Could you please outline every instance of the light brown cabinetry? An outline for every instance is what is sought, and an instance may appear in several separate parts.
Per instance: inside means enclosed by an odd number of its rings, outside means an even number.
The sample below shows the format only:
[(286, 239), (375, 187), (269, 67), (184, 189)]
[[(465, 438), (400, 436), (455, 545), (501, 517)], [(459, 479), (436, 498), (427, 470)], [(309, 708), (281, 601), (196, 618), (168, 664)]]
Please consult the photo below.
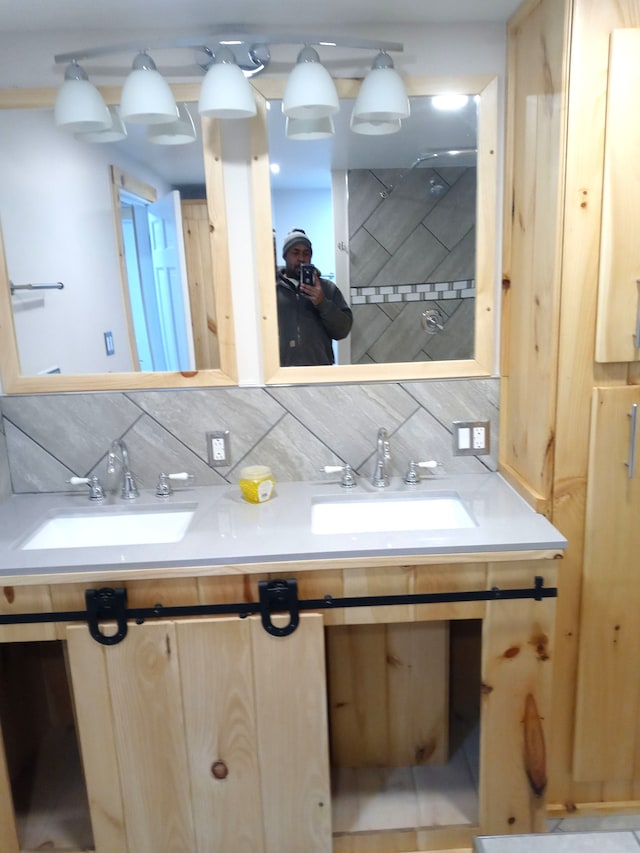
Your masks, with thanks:
[(259, 617), (178, 621), (131, 626), (126, 640), (112, 647), (95, 643), (83, 625), (68, 628), (69, 660), (88, 792), (91, 803), (96, 850), (266, 851), (331, 853), (331, 803), (328, 759), (322, 616), (303, 615), (298, 629), (288, 637), (276, 638), (263, 631)]
[(584, 588), (581, 606), (581, 621), (590, 628), (580, 636), (574, 766), (575, 778), (583, 782), (604, 779), (608, 781), (633, 780), (640, 772), (637, 749), (640, 721), (640, 678), (637, 673), (640, 641), (640, 441), (636, 433), (640, 428), (640, 387), (599, 388), (594, 391), (584, 558)]
[[(12, 666), (0, 672), (1, 722), (5, 745), (44, 743), (35, 724), (18, 723), (11, 711), (19, 702), (10, 678), (26, 646), (38, 662), (43, 648), (57, 648), (56, 670), (33, 675), (36, 700), (59, 691), (58, 677), (68, 670), (68, 702), (60, 701), (63, 729), (45, 717), (57, 743), (75, 733), (75, 750), (83, 757), (74, 781), (66, 774), (71, 761), (57, 762), (62, 777), (48, 787), (54, 798), (50, 832), (45, 825), (46, 809), (40, 808), (37, 832), (29, 828), (28, 808), (16, 821), (10, 804), (17, 795), (22, 770), (37, 762), (9, 760), (0, 754), (1, 853), (19, 853), (21, 840), (53, 850), (96, 849), (97, 853), (139, 853), (143, 850), (286, 853), (395, 853), (471, 847), (473, 835), (544, 831), (546, 818), (547, 757), (546, 744), (554, 647), (555, 598), (513, 598), (341, 608), (305, 612), (290, 637), (273, 637), (264, 630), (259, 616), (161, 619), (130, 625), (125, 639), (116, 645), (97, 644), (83, 624), (0, 626), (0, 657)], [(342, 568), (332, 563), (321, 570), (312, 563), (280, 567), (272, 577), (297, 576), (300, 598), (439, 593), (533, 588), (536, 575), (546, 588), (556, 586), (557, 553), (532, 553), (484, 562), (481, 555), (465, 555), (465, 563), (435, 563), (431, 557), (401, 567), (385, 561)], [(243, 574), (153, 579), (150, 571), (125, 583), (131, 607), (258, 600), (257, 582), (270, 575)], [(1, 613), (56, 609), (80, 609), (86, 584), (63, 583), (14, 589), (0, 600)], [(449, 802), (450, 756), (460, 745), (451, 732), (462, 724), (475, 746), (475, 776), (452, 777), (468, 789), (456, 792), (461, 809)], [(59, 795), (66, 792), (75, 805), (87, 804), (71, 838)]]
[(631, 105), (640, 103), (640, 29), (616, 29), (611, 34), (607, 93), (600, 261), (596, 343), (596, 360), (600, 362), (628, 362), (640, 360), (640, 242), (637, 237), (640, 220), (640, 169), (637, 164), (637, 153), (640, 148), (640, 125), (631, 112)]
[(551, 723), (549, 801), (554, 814), (597, 814), (638, 807), (640, 784), (635, 727), (631, 720), (637, 706), (634, 676), (640, 651), (630, 620), (640, 581), (633, 550), (639, 516), (628, 510), (627, 454), (629, 422), (626, 412), (609, 418), (615, 397), (634, 396), (640, 377), (634, 340), (638, 307), (638, 204), (636, 155), (640, 123), (625, 98), (637, 87), (639, 3), (635, 0), (526, 0), (508, 23), (507, 126), (503, 327), (500, 468), (569, 541), (559, 583), (556, 660)]

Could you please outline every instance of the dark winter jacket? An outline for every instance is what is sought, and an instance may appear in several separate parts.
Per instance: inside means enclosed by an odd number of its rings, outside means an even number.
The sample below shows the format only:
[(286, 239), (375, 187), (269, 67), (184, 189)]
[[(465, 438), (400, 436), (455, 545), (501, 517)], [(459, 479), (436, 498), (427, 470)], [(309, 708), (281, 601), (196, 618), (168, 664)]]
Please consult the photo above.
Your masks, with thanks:
[(328, 279), (320, 279), (325, 298), (317, 308), (306, 296), (299, 294), (296, 285), (279, 270), (277, 276), (276, 283), (281, 366), (326, 365), (335, 363), (331, 340), (341, 340), (349, 334), (353, 320), (352, 312), (337, 286)]

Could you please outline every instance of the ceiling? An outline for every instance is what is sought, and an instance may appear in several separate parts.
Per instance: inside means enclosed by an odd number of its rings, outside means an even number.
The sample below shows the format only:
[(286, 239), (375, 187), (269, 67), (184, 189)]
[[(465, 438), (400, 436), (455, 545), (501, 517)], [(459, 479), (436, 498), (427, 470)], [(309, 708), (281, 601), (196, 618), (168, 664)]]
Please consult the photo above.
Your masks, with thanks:
[[(210, 0), (42, 0), (0, 0), (0, 38), (5, 37), (5, 44), (20, 43), (20, 36), (27, 38), (50, 33), (52, 44), (67, 35), (75, 46), (133, 42), (143, 31), (150, 40), (204, 34), (214, 29), (251, 29), (258, 22), (268, 22), (268, 31), (331, 33), (343, 26), (364, 24), (368, 27), (389, 28), (389, 38), (393, 38), (391, 25), (504, 24), (523, 0), (394, 0), (384, 3), (379, 0), (330, 0), (311, 4), (290, 0), (217, 0), (214, 5)], [(167, 151), (165, 146), (145, 146), (144, 155), (133, 137), (128, 142), (130, 154), (144, 162), (154, 163), (160, 172), (162, 161), (169, 172), (180, 171), (181, 183), (198, 183), (202, 167), (201, 156), (194, 158), (194, 164), (185, 156), (190, 146), (181, 147), (183, 152)], [(315, 163), (313, 176), (304, 165), (298, 171), (306, 172), (304, 180), (310, 185), (324, 184), (326, 177), (318, 177), (335, 158), (328, 144), (312, 143)], [(389, 138), (384, 145), (394, 145), (393, 158), (407, 166), (417, 155), (409, 151), (398, 152), (397, 139)], [(357, 148), (360, 156), (373, 144), (380, 150), (384, 140), (371, 141), (360, 137)], [(460, 140), (449, 140), (444, 147), (467, 147), (472, 144), (466, 135)], [(416, 152), (441, 147), (436, 140), (423, 140)], [(282, 161), (284, 157), (272, 134), (272, 158)], [(299, 178), (283, 175), (273, 183), (291, 186)], [(130, 67), (130, 57), (126, 56), (119, 71), (123, 77)], [(310, 147), (304, 143), (294, 143), (300, 152)], [(96, 68), (91, 68), (90, 73), (103, 83)], [(113, 32), (126, 33), (126, 37), (113, 39)], [(269, 67), (271, 71), (281, 71), (273, 61)], [(344, 167), (345, 163), (336, 163), (333, 167)], [(351, 167), (358, 165), (350, 158)]]
[(325, 0), (321, 3), (306, 4), (297, 0), (216, 0), (215, 6), (210, 0), (98, 0), (0, 0), (0, 34), (73, 31), (80, 32), (120, 29), (130, 31), (153, 28), (157, 31), (202, 31), (213, 25), (245, 25), (267, 21), (270, 27), (326, 26), (334, 29), (337, 24), (405, 24), (496, 23), (505, 22), (522, 0), (395, 0), (383, 3), (379, 0)]

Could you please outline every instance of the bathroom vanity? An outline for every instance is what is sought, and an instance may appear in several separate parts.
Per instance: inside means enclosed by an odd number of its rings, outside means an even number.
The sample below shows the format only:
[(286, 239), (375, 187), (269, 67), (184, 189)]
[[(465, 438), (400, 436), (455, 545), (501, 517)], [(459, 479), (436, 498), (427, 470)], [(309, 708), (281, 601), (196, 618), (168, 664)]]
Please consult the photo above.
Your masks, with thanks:
[[(110, 851), (179, 850), (372, 853), (471, 848), (473, 835), (532, 833), (545, 830), (546, 732), (553, 661), (556, 577), (566, 540), (495, 474), (425, 479), (414, 491), (394, 483), (383, 497), (360, 486), (354, 495), (335, 484), (283, 483), (265, 505), (246, 504), (236, 486), (176, 490), (167, 502), (143, 493), (134, 506), (90, 505), (85, 496), (14, 496), (0, 506), (0, 724), (0, 851), (11, 853), (33, 848)], [(129, 513), (170, 518), (189, 513), (187, 529), (165, 543), (27, 547), (34, 535), (59, 518), (105, 518)], [(335, 506), (350, 516), (350, 533), (327, 532), (320, 515)], [(382, 501), (389, 504), (376, 529), (359, 531), (358, 502), (370, 510)], [(469, 766), (461, 757), (479, 731), (479, 748)], [(422, 528), (410, 518), (410, 503), (424, 505)], [(109, 530), (114, 544), (120, 527)]]

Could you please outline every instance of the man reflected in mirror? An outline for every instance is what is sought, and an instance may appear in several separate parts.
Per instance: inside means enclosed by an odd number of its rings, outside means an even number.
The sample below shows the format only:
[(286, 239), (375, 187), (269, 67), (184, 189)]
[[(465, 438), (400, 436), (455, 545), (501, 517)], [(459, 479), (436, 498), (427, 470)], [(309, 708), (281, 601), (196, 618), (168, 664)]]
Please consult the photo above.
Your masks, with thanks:
[(276, 270), (276, 285), (281, 366), (331, 365), (335, 362), (332, 341), (345, 339), (351, 330), (353, 319), (352, 312), (338, 287), (330, 280), (322, 278), (318, 269), (313, 267), (308, 281), (303, 281), (302, 266), (311, 264), (312, 244), (304, 230), (294, 229), (284, 238), (282, 255), (286, 265)]

